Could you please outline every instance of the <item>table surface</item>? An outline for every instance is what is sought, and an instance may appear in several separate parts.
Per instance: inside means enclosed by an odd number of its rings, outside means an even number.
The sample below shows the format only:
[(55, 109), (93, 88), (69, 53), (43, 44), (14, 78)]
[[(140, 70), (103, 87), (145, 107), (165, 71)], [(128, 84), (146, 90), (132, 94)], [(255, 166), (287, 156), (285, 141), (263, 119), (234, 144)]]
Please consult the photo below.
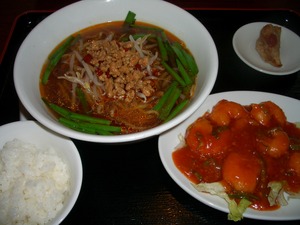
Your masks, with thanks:
[[(183, 191), (167, 174), (160, 160), (157, 148), (158, 136), (138, 143), (123, 145), (115, 145), (88, 143), (74, 140), (82, 158), (84, 175), (82, 189), (75, 206), (69, 215), (62, 224), (180, 224), (234, 224), (227, 220), (227, 214), (209, 207), (196, 200)], [(270, 76), (254, 70), (243, 63), (234, 52), (231, 44), (232, 36), (241, 25), (258, 20), (264, 20), (283, 25), (300, 35), (300, 4), (296, 1), (267, 0), (263, 1), (248, 0), (240, 1), (219, 0), (199, 1), (170, 1), (186, 9), (203, 23), (211, 34), (216, 44), (220, 61), (220, 66), (217, 81), (211, 93), (236, 90), (263, 91), (270, 92), (292, 97), (300, 100), (300, 72), (285, 76)], [(2, 61), (0, 67), (0, 105), (6, 105), (10, 110), (1, 111), (0, 125), (19, 119), (19, 109), (18, 98), (13, 88), (12, 69), (14, 58), (19, 45), (30, 30), (34, 26), (53, 11), (73, 2), (69, 0), (44, 1), (32, 0), (4, 0), (1, 7), (0, 20), (1, 25), (0, 36), (0, 49), (2, 53)], [(300, 221), (262, 221), (244, 218), (239, 224), (287, 224), (294, 225), (299, 224)], [(226, 23), (226, 27), (221, 25), (220, 21)], [(12, 96), (9, 100), (3, 96)]]
[[(28, 11), (37, 10), (56, 10), (61, 8), (69, 4), (76, 2), (75, 0), (52, 0), (48, 1), (44, 0), (1, 0), (0, 17), (0, 63), (3, 56), (5, 52), (7, 42), (9, 39), (11, 34), (11, 30), (14, 24), (16, 18), (23, 13)], [(300, 13), (300, 4), (299, 0), (167, 0), (181, 7), (186, 8), (213, 9), (279, 9), (286, 9), (294, 11)]]

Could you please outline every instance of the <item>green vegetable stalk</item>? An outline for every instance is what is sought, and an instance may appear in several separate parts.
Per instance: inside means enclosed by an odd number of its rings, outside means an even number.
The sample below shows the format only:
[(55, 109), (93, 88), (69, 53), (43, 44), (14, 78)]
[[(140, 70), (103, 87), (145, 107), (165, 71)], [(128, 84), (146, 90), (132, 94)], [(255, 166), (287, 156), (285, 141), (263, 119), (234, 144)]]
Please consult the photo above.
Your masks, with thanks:
[(74, 40), (76, 38), (73, 36), (71, 36), (66, 39), (66, 40), (54, 53), (50, 55), (48, 59), (49, 61), (49, 62), (42, 77), (42, 84), (47, 84), (49, 77), (53, 69), (57, 64), (65, 52), (70, 46)]
[(111, 135), (115, 133), (121, 133), (121, 127), (117, 126), (113, 126), (111, 125), (111, 121), (105, 119), (97, 118), (91, 116), (75, 113), (65, 108), (64, 108), (52, 103), (50, 103), (43, 99), (44, 101), (49, 107), (50, 108), (61, 116), (58, 120), (61, 124), (74, 130), (86, 133), (93, 134), (107, 135)]

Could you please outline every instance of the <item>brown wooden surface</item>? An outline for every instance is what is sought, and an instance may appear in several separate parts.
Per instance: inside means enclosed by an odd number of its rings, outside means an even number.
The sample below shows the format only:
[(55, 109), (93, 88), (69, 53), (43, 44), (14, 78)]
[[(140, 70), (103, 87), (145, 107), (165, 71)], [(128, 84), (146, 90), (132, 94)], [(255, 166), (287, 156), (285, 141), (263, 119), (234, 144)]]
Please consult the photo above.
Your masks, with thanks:
[[(77, 1), (73, 0), (1, 0), (0, 19), (0, 63), (6, 48), (6, 44), (10, 37), (10, 33), (13, 28), (15, 19), (20, 15), (28, 11), (37, 10), (57, 10), (63, 7)], [(181, 0), (168, 0), (171, 2), (181, 7), (189, 9), (189, 8), (210, 9), (267, 9), (288, 9), (300, 13), (300, 0), (187, 0), (189, 1)]]

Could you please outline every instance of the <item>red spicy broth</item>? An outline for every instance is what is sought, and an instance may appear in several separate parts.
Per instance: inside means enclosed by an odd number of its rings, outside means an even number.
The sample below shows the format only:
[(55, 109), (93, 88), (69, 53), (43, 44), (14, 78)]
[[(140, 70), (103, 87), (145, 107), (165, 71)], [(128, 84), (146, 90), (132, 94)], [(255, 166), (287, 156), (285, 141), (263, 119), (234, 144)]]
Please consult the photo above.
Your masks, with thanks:
[[(47, 102), (52, 103), (76, 113), (109, 120), (112, 124), (122, 128), (120, 134), (131, 133), (145, 130), (159, 125), (165, 121), (160, 116), (160, 112), (152, 109), (163, 95), (175, 79), (164, 67), (161, 63), (162, 59), (155, 36), (161, 28), (146, 23), (136, 22), (136, 28), (129, 28), (123, 25), (123, 21), (118, 21), (96, 25), (85, 29), (78, 32), (73, 35), (76, 40), (64, 54), (61, 59), (52, 71), (46, 84), (40, 83), (40, 92), (43, 99)], [(196, 75), (192, 79), (192, 83), (183, 87), (179, 84), (178, 86), (181, 92), (175, 103), (174, 107), (184, 101), (188, 101), (193, 95), (193, 90), (195, 85)], [(168, 31), (164, 31), (170, 43), (176, 42), (181, 44), (185, 51), (190, 52), (184, 47), (184, 43)], [(141, 35), (140, 42), (133, 41), (128, 35)], [(169, 57), (168, 61), (169, 65), (176, 65), (175, 59)], [(41, 74), (41, 80), (47, 66), (46, 62)], [(55, 52), (62, 44), (52, 51)], [(140, 45), (136, 48), (134, 45)]]

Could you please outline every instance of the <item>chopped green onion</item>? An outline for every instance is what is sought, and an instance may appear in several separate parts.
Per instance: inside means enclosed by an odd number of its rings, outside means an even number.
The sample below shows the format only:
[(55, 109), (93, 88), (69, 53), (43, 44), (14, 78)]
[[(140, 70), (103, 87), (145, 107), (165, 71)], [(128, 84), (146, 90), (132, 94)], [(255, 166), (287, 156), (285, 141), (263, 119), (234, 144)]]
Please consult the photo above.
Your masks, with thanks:
[(85, 113), (87, 113), (89, 111), (88, 106), (88, 105), (85, 94), (84, 93), (81, 88), (76, 87), (76, 93), (79, 100), (82, 106)]
[(169, 66), (166, 62), (163, 61), (161, 62), (162, 64), (165, 68), (174, 78), (180, 85), (184, 86), (186, 85), (183, 79), (179, 76), (177, 72)]
[(174, 42), (172, 45), (172, 48), (175, 53), (184, 67), (187, 68), (188, 66), (187, 60), (186, 59), (183, 53), (183, 51), (182, 47), (178, 42)]
[(127, 15), (124, 21), (124, 25), (129, 25), (129, 26), (134, 24), (136, 20), (135, 18), (136, 14), (134, 12), (130, 11), (128, 11)]
[(112, 122), (110, 121), (105, 119), (97, 118), (90, 116), (85, 115), (77, 113), (75, 113), (71, 111), (59, 106), (52, 103), (45, 103), (54, 111), (60, 115), (68, 119), (73, 120), (85, 122), (96, 123), (106, 125), (108, 125)]
[(169, 96), (172, 91), (178, 84), (175, 80), (168, 88), (166, 91), (155, 106), (154, 105), (153, 110), (159, 111), (165, 103), (167, 100)]
[[(95, 124), (87, 123), (80, 123), (70, 120), (67, 119), (63, 117), (61, 117), (60, 119), (59, 117), (59, 122), (64, 125), (74, 130), (79, 131), (86, 133), (95, 134), (107, 135), (111, 135), (112, 134), (108, 128), (106, 128), (110, 126)], [(111, 126), (113, 128), (110, 130), (116, 130), (116, 132), (120, 132), (121, 128), (117, 129), (113, 126)]]
[(70, 46), (75, 38), (73, 37), (75, 36), (71, 36), (66, 39), (66, 40), (54, 53), (49, 56), (49, 62), (42, 77), (42, 84), (46, 84), (48, 81), (50, 75), (53, 69), (57, 64), (65, 52)]
[(192, 81), (182, 64), (181, 64), (180, 60), (176, 59), (176, 61), (178, 69), (184, 80), (186, 85), (188, 85), (192, 84)]
[(73, 121), (67, 119), (63, 117), (60, 117), (58, 120), (61, 124), (71, 129), (85, 133), (93, 134), (97, 134), (96, 133), (95, 129), (89, 128), (87, 128), (79, 127), (77, 123)]
[(188, 104), (189, 100), (187, 99), (178, 104), (170, 114), (165, 121), (166, 122), (172, 119), (181, 112), (182, 109)]
[(162, 108), (160, 112), (159, 118), (162, 120), (166, 120), (175, 104), (176, 104), (177, 99), (179, 98), (181, 94), (181, 90), (179, 88), (175, 87), (170, 94), (169, 97), (166, 102)]
[(187, 60), (188, 66), (193, 76), (194, 74), (194, 76), (199, 72), (198, 67), (196, 63), (195, 60), (192, 55), (191, 55), (186, 52), (185, 53), (184, 55)]
[(161, 54), (161, 57), (163, 61), (167, 61), (168, 60), (167, 49), (166, 49), (161, 37), (159, 36), (157, 36), (157, 40), (159, 49)]
[(189, 71), (193, 76), (197, 74), (198, 72), (198, 67), (192, 55), (187, 52), (186, 51), (179, 43), (175, 42), (172, 46), (174, 51), (175, 51), (178, 57), (185, 69)]
[(78, 122), (80, 123), (76, 123), (80, 126), (94, 129), (97, 131), (98, 130), (112, 132), (119, 132), (117, 133), (121, 132), (121, 127), (117, 126), (107, 125), (98, 124), (94, 123)]

